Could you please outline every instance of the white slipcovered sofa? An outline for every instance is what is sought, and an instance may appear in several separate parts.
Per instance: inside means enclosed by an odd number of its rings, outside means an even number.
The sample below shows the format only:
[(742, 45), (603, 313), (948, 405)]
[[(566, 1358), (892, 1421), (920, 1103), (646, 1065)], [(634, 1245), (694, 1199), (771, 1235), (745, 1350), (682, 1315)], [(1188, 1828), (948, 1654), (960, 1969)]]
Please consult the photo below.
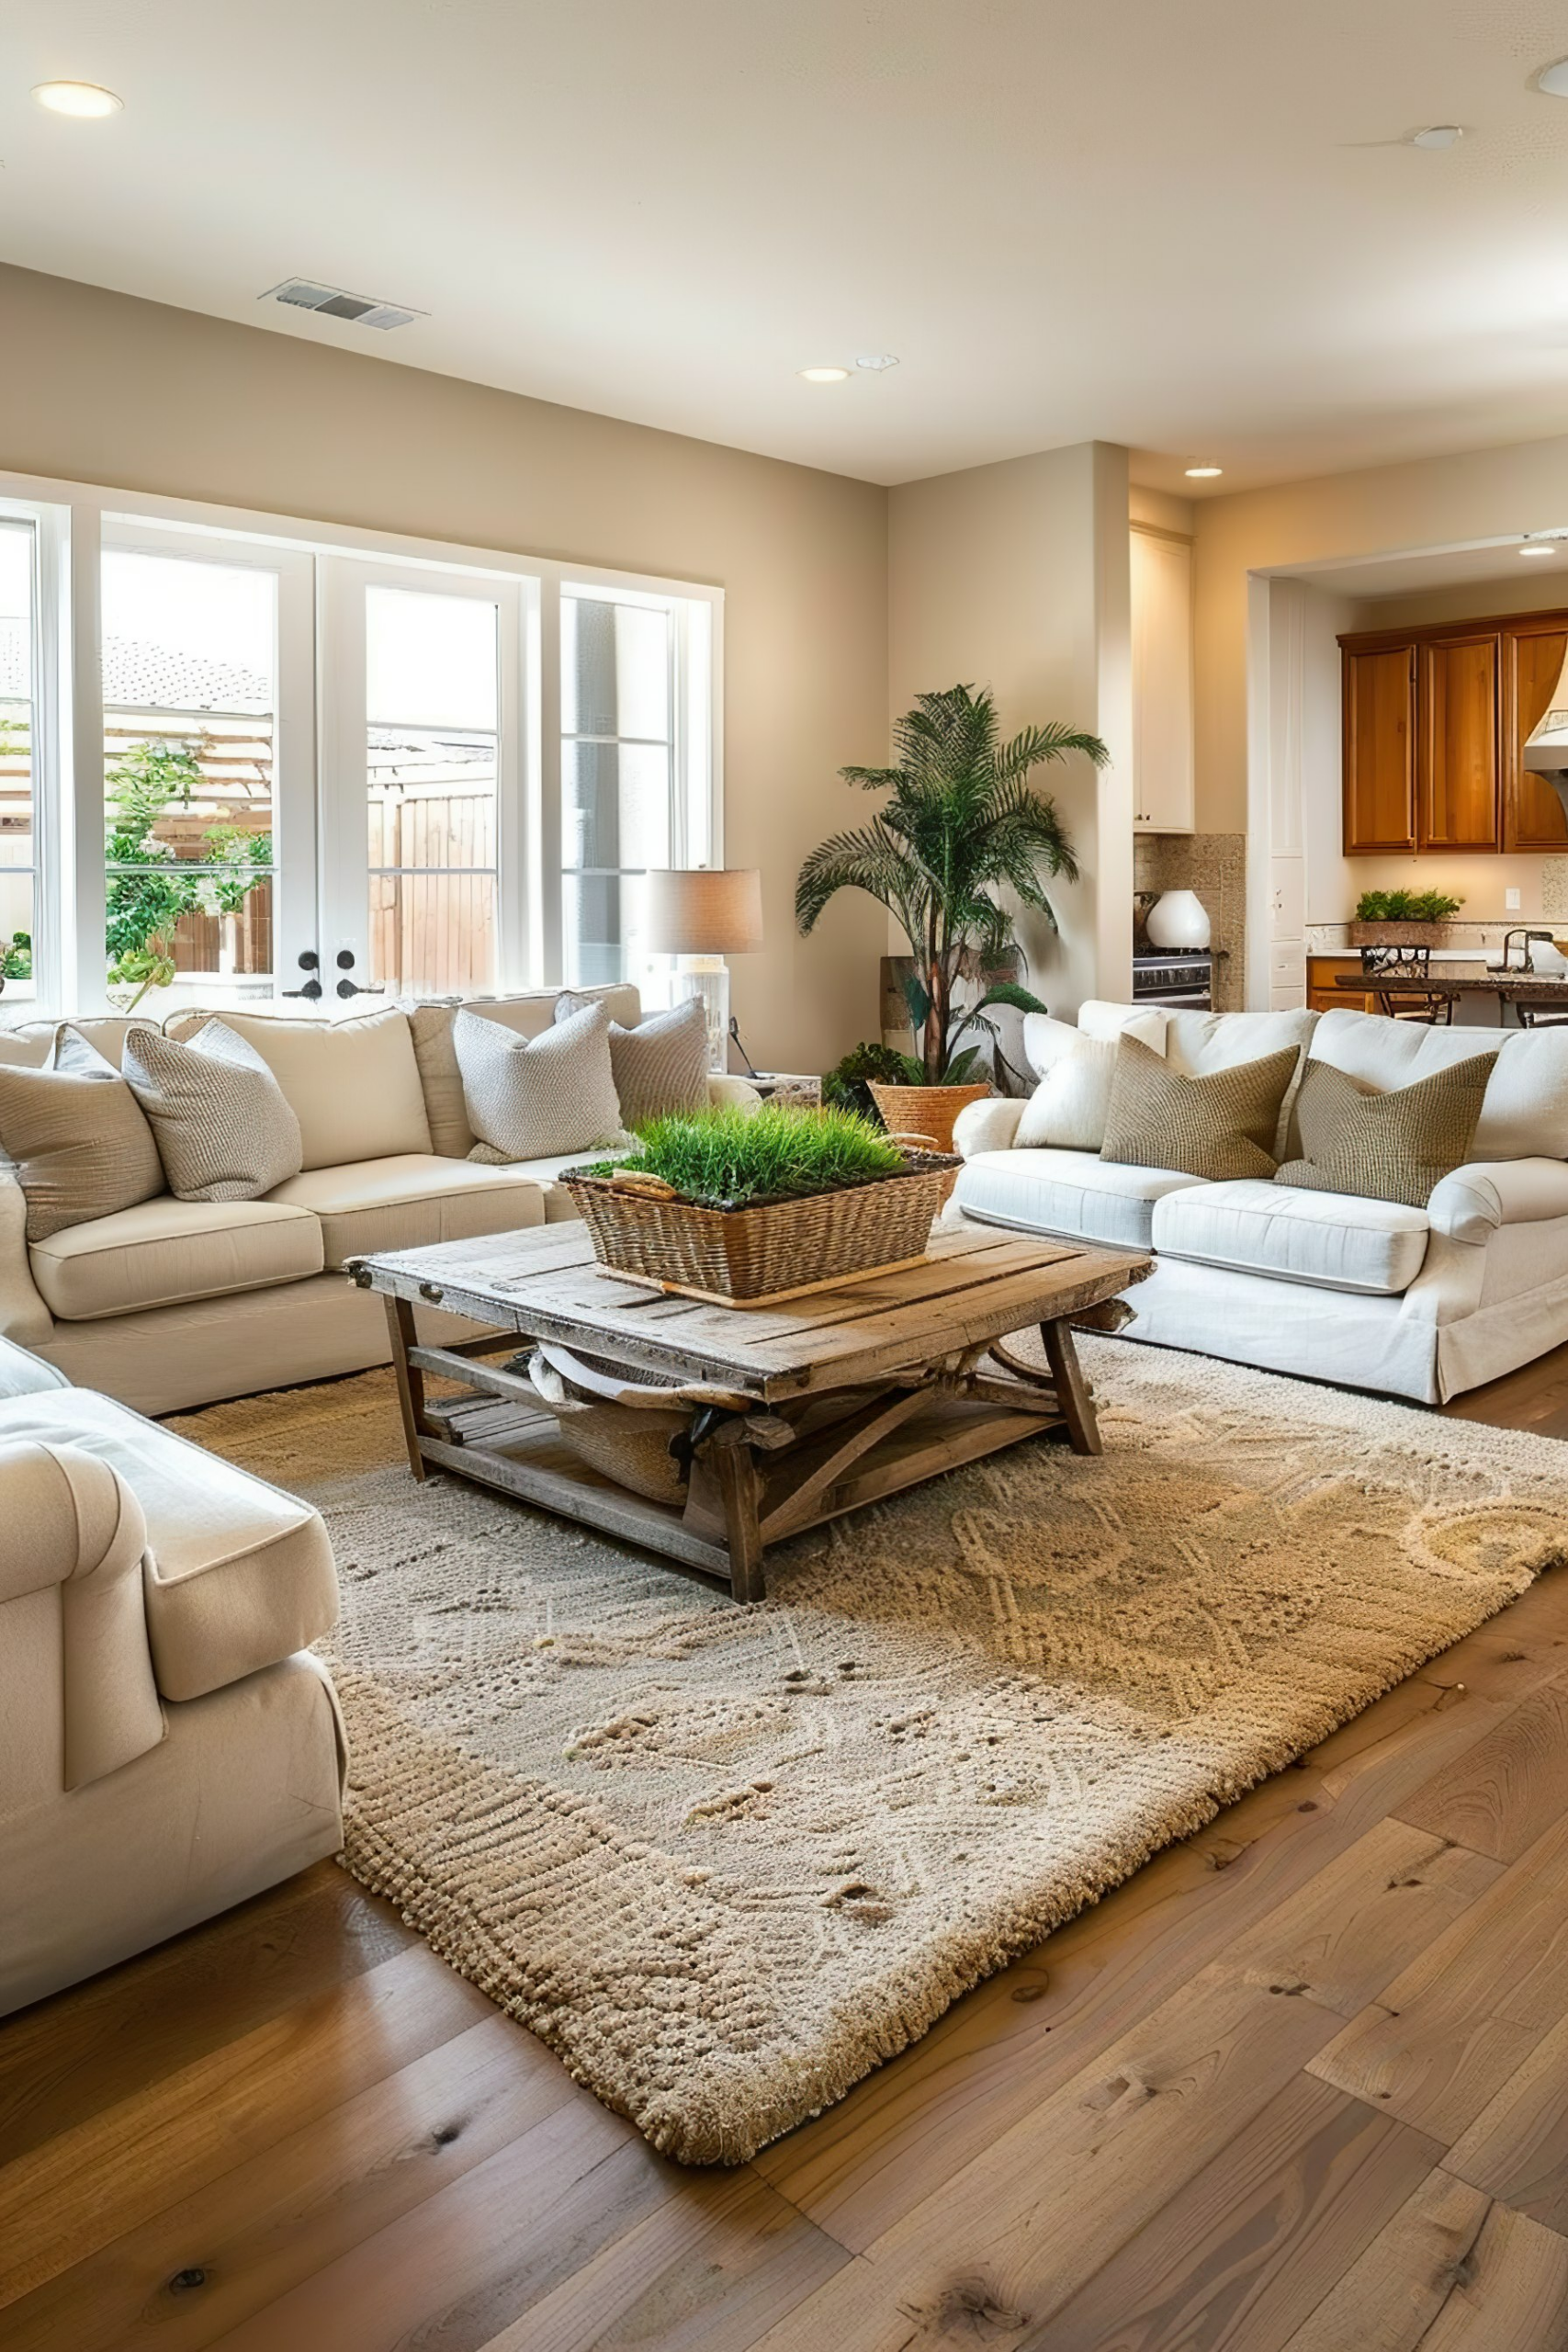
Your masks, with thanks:
[[(1259, 1057), (1293, 1043), (1379, 1091), (1397, 1089), (1482, 1052), (1495, 1056), (1469, 1165), (1441, 1179), (1423, 1208), (1254, 1180), (1212, 1183), (1175, 1170), (1108, 1162), (1092, 1151), (1012, 1147), (1025, 1104), (1020, 1100), (984, 1101), (962, 1114), (954, 1136), (964, 1160), (947, 1216), (1155, 1253), (1154, 1274), (1127, 1293), (1127, 1337), (1438, 1403), (1527, 1363), (1568, 1338), (1568, 1029), (1502, 1032), (1437, 1028), (1347, 1011), (1215, 1014), (1173, 1010), (1164, 1015), (1163, 1051), (1173, 1067), (1193, 1075)], [(1151, 1008), (1087, 1003), (1077, 1018), (1086, 1034), (1105, 1037)], [(1300, 1152), (1288, 1096), (1278, 1139), (1280, 1158)]]
[(276, 1883), (340, 1848), (343, 1737), (333, 1685), (308, 1648), (334, 1623), (339, 1598), (330, 1543), (317, 1512), (106, 1397), (75, 1388), (42, 1361), (0, 1340), (0, 2016), (88, 1975)]
[[(0, 1162), (0, 1334), (33, 1351), (69, 1377), (153, 1415), (367, 1367), (389, 1360), (384, 1304), (344, 1277), (351, 1256), (525, 1228), (575, 1214), (557, 1177), (584, 1151), (497, 1167), (468, 1159), (474, 1145), (451, 1035), (456, 1001), (392, 1007), (339, 1021), (224, 1006), (220, 1018), (262, 1051), (301, 1124), (303, 1170), (258, 1201), (185, 1203), (168, 1193), (28, 1244), (22, 1191)], [(531, 1037), (551, 1025), (558, 989), (470, 1001), (484, 1013)], [(38, 1020), (3, 1033), (6, 1056), (47, 1061), (58, 1023)], [(118, 1067), (129, 1020), (85, 1019), (73, 1023)], [(634, 1026), (642, 1015), (635, 987), (576, 990), (606, 1000), (614, 1020)], [(170, 1035), (190, 1037), (211, 1014), (188, 1010), (164, 1023)], [(711, 1079), (710, 1094), (752, 1102), (756, 1093), (740, 1080)], [(421, 1323), (436, 1339), (467, 1328), (434, 1313)]]

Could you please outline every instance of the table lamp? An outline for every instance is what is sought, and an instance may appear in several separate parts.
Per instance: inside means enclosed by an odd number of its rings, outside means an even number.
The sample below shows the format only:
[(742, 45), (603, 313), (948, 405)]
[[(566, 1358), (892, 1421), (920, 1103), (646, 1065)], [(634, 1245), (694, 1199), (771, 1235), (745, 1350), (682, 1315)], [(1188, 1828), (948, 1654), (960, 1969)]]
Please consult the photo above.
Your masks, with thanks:
[(759, 952), (763, 943), (760, 871), (753, 869), (696, 869), (650, 870), (646, 876), (645, 946), (651, 952), (676, 955), (675, 1002), (697, 996), (704, 1001), (710, 1069), (720, 1073), (727, 1068), (729, 1030), (729, 979), (725, 955)]

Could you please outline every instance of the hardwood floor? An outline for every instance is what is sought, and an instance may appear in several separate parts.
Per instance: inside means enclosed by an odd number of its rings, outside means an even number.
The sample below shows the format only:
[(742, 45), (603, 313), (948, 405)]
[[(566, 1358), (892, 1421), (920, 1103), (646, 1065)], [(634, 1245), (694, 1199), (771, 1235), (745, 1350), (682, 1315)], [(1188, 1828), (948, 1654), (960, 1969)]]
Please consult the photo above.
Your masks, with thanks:
[[(0, 2027), (0, 2341), (5, 2352), (1558, 2352), (1568, 2344), (1568, 1575), (1551, 1573), (1510, 1610), (975, 1993), (832, 2111), (732, 2172), (689, 2173), (666, 2163), (332, 1863)], [(1568, 1439), (1568, 1349), (1454, 1407), (1458, 1415)]]

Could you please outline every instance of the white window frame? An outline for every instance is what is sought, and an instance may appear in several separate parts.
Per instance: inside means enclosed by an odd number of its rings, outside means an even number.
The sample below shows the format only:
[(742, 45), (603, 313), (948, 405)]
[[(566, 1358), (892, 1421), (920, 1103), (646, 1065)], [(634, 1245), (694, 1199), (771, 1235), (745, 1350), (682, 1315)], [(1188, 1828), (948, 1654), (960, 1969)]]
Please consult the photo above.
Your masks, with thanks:
[[(502, 984), (542, 986), (560, 978), (562, 948), (560, 663), (559, 600), (563, 583), (677, 605), (682, 660), (694, 659), (695, 636), (708, 633), (708, 681), (676, 767), (698, 809), (687, 850), (690, 863), (723, 864), (724, 589), (706, 583), (54, 479), (0, 472), (0, 511), (38, 526), (35, 805), (39, 876), (34, 957), (39, 1012), (91, 1013), (107, 1010), (104, 946), (104, 740), (98, 559), (105, 544), (197, 555), (229, 564), (243, 543), (257, 565), (278, 570), (280, 554), (329, 562), (350, 556), (407, 574), (419, 570), (510, 583), (517, 598), (517, 753), (512, 854), (502, 866)], [(318, 947), (324, 967), (321, 1009), (345, 1013), (331, 992), (332, 947), (311, 918), (321, 912), (321, 843), (317, 840), (316, 906), (296, 920), (300, 891), (280, 879), (274, 935), (278, 980), (288, 978), (303, 947)], [(285, 641), (280, 590), (276, 811), (280, 831), (289, 819), (284, 793), (315, 786), (318, 713), (312, 708), (309, 757), (300, 768), (303, 719), (290, 708), (292, 754), (285, 782), (283, 695), (294, 649)], [(307, 854), (298, 809), (289, 853), (297, 866)], [(706, 821), (707, 857), (696, 840)], [(700, 790), (705, 733), (706, 792)]]

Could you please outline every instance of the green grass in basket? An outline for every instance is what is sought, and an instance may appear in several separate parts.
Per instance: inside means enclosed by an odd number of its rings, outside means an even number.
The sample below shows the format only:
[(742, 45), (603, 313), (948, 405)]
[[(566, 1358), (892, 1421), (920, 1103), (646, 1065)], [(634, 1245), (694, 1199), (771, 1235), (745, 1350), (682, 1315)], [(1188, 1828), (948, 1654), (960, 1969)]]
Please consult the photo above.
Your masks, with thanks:
[(649, 1121), (637, 1130), (638, 1149), (612, 1162), (596, 1163), (592, 1173), (608, 1172), (612, 1167), (632, 1168), (661, 1177), (691, 1202), (710, 1206), (735, 1206), (763, 1200), (802, 1197), (856, 1184), (899, 1170), (905, 1164), (903, 1153), (870, 1121), (853, 1114), (766, 1105), (756, 1111), (724, 1106), (687, 1114), (672, 1114)]

